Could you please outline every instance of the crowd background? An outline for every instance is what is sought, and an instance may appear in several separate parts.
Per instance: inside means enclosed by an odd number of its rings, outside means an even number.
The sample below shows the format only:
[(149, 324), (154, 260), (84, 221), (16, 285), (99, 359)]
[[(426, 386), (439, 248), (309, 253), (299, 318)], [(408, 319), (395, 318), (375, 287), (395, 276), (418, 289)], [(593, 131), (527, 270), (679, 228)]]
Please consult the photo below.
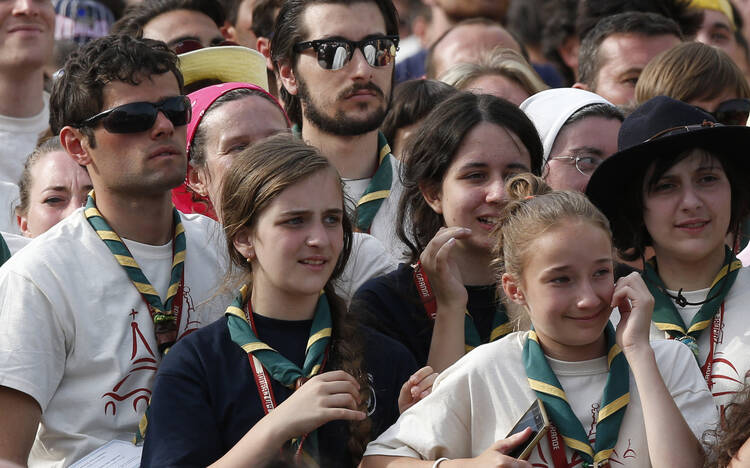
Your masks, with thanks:
[[(413, 466), (511, 466), (615, 466), (750, 466), (749, 321), (750, 166), (744, 145), (750, 140), (750, 0), (53, 0), (0, 1), (0, 228), (3, 265), (0, 269), (0, 465), (69, 466), (113, 441), (136, 441), (142, 466), (357, 466)], [(588, 332), (548, 323), (529, 285), (528, 265), (564, 254), (588, 259), (598, 249), (616, 253), (586, 292), (598, 304), (570, 308), (618, 311)], [(534, 397), (557, 409), (527, 378), (538, 371), (561, 390), (565, 410), (552, 409), (567, 451), (560, 455), (542, 439), (528, 463), (506, 456), (524, 437), (504, 437)], [(609, 357), (604, 368), (562, 367), (588, 335), (599, 347), (586, 359)], [(616, 360), (627, 362), (618, 378), (632, 382), (613, 410), (604, 410)], [(581, 242), (590, 249), (543, 250), (551, 231), (566, 246)], [(612, 442), (605, 448), (602, 420), (620, 411)], [(466, 425), (465, 431), (445, 431), (446, 424)], [(575, 399), (595, 399), (595, 410)], [(303, 207), (288, 217), (283, 207)], [(563, 427), (562, 412), (575, 428)], [(486, 395), (486, 384), (502, 389)]]

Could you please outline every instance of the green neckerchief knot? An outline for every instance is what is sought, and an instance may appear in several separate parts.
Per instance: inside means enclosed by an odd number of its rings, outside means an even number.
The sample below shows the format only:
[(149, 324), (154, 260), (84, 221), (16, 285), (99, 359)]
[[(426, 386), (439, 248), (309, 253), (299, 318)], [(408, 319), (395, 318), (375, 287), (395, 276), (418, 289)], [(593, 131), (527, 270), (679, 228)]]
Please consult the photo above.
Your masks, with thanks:
[[(330, 308), (325, 294), (321, 293), (316, 308), (306, 349), (305, 360), (302, 369), (262, 341), (257, 337), (251, 325), (246, 318), (245, 309), (247, 305), (249, 289), (246, 285), (241, 288), (239, 293), (226, 311), (228, 329), (232, 340), (246, 352), (257, 358), (274, 379), (293, 390), (297, 387), (297, 381), (301, 382), (312, 377), (320, 372), (331, 339), (332, 323)], [(316, 431), (312, 431), (304, 441), (304, 449), (313, 460), (319, 461), (317, 436)], [(299, 446), (300, 438), (292, 440), (292, 447), (296, 450)]]
[(629, 399), (629, 366), (620, 348), (616, 343), (614, 327), (609, 322), (604, 331), (608, 352), (608, 360), (609, 372), (602, 396), (600, 408), (597, 418), (595, 444), (592, 450), (586, 431), (571, 409), (564, 391), (556, 376), (549, 366), (534, 330), (529, 331), (528, 337), (524, 345), (522, 356), (529, 384), (543, 402), (548, 415), (557, 428), (567, 446), (580, 454), (588, 466), (599, 466), (609, 459), (617, 441), (620, 427)]
[[(504, 336), (513, 331), (512, 324), (508, 323), (508, 319), (506, 311), (502, 303), (498, 303), (493, 316), (492, 329), (489, 339), (490, 343)], [(479, 333), (474, 322), (473, 318), (467, 310), (465, 314), (464, 328), (465, 332), (465, 351), (468, 352), (480, 345), (483, 344), (480, 338)]]
[(726, 248), (724, 264), (712, 282), (707, 297), (707, 302), (703, 303), (699, 310), (693, 317), (687, 328), (671, 297), (664, 292), (666, 288), (658, 274), (655, 258), (650, 259), (645, 265), (643, 274), (647, 286), (655, 300), (654, 310), (652, 318), (653, 323), (658, 329), (668, 333), (671, 338), (684, 342), (693, 352), (697, 360), (699, 359), (697, 341), (703, 330), (709, 327), (714, 317), (732, 286), (743, 264), (735, 256), (731, 249)]
[(178, 318), (174, 312), (174, 301), (180, 289), (183, 277), (186, 248), (186, 238), (178, 211), (173, 208), (173, 258), (169, 288), (166, 301), (163, 303), (158, 293), (149, 281), (118, 234), (112, 229), (96, 207), (94, 191), (88, 197), (84, 213), (89, 223), (114, 256), (117, 261), (127, 273), (128, 277), (150, 307), (158, 346), (160, 350), (164, 355), (177, 339), (178, 323)]
[(392, 182), (391, 150), (383, 134), (378, 131), (378, 167), (368, 186), (358, 201), (355, 213), (355, 226), (358, 231), (363, 232), (369, 232), (374, 218), (378, 211), (384, 200), (389, 196)]

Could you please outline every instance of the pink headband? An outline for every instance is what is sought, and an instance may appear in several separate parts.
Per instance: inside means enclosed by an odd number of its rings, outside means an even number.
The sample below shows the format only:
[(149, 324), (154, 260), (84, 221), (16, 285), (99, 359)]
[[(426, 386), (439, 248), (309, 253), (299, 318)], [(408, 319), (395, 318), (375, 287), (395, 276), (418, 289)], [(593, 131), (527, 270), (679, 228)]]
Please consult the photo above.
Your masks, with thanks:
[(287, 121), (290, 124), (288, 117), (280, 104), (278, 100), (261, 87), (248, 83), (231, 82), (229, 83), (223, 83), (202, 88), (188, 95), (192, 108), (192, 117), (187, 129), (187, 154), (189, 155), (192, 142), (197, 129), (207, 109), (221, 96), (233, 90), (243, 88), (261, 92), (271, 99), (279, 108)]

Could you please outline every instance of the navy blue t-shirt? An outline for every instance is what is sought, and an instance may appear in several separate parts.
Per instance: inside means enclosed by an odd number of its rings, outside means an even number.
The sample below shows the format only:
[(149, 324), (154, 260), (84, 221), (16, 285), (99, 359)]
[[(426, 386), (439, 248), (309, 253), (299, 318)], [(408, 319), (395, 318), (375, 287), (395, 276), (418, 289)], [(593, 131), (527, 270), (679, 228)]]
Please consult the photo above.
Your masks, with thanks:
[[(179, 341), (166, 356), (156, 376), (149, 414), (149, 422), (142, 458), (142, 467), (206, 466), (216, 461), (233, 447), (265, 414), (246, 352), (231, 340), (225, 317)], [(398, 395), (402, 385), (416, 369), (416, 364), (408, 351), (397, 342), (363, 326), (361, 336), (364, 341), (365, 357), (364, 366), (371, 380), (371, 399), (369, 407), (373, 439), (398, 419)], [(253, 314), (260, 339), (301, 367), (312, 321), (281, 321)], [(322, 467), (347, 467), (353, 465), (347, 447), (349, 435), (347, 421), (332, 421), (317, 430)], [(291, 395), (291, 390), (270, 378), (277, 405)]]
[[(433, 320), (427, 316), (427, 312), (422, 304), (413, 279), (413, 268), (408, 264), (400, 264), (396, 270), (385, 275), (368, 280), (354, 295), (351, 310), (357, 315), (360, 322), (392, 338), (406, 346), (412, 354), (420, 367), (426, 365), (433, 331)], [(482, 343), (489, 342), (495, 310), (501, 304), (494, 285), (492, 286), (466, 286), (468, 297), (467, 308), (473, 319)]]

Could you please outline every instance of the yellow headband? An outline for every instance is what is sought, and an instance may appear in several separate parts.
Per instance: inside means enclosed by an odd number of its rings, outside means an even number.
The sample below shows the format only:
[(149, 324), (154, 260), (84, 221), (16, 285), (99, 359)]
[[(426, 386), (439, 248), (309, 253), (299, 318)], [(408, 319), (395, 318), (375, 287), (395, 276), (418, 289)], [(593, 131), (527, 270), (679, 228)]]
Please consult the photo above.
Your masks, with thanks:
[(706, 9), (721, 12), (728, 18), (733, 31), (736, 30), (736, 26), (731, 5), (730, 4), (729, 0), (691, 0), (689, 7), (692, 8), (706, 10)]

